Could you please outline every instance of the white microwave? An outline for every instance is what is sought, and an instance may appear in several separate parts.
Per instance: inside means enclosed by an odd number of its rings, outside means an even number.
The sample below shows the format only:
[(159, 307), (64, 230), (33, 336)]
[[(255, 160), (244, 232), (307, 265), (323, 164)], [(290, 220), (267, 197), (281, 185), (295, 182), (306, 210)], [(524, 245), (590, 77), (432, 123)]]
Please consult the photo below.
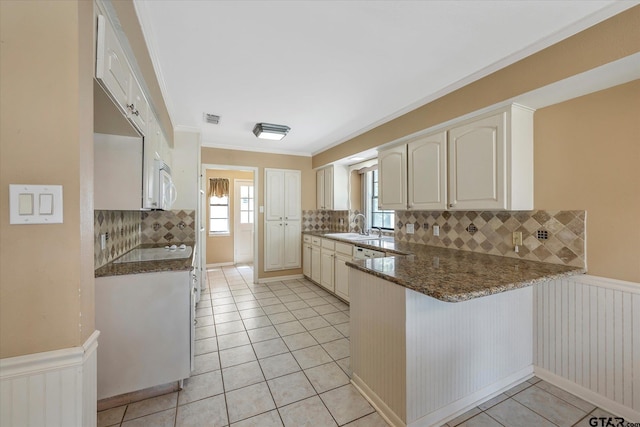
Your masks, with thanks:
[(177, 191), (171, 176), (171, 170), (169, 166), (161, 160), (155, 160), (158, 180), (158, 208), (164, 210), (170, 210), (175, 202), (177, 197)]

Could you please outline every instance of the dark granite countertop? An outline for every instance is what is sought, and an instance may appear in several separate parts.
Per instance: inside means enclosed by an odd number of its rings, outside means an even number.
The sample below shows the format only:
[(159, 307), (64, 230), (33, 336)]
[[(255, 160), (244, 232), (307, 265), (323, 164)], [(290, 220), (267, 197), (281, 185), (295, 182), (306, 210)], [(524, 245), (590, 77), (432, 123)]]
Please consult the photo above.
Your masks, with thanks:
[[(586, 273), (585, 269), (581, 268), (498, 256), (397, 241), (391, 242), (380, 242), (380, 246), (370, 245), (368, 241), (352, 241), (351, 244), (409, 255), (370, 259), (347, 262), (349, 266), (445, 302), (459, 302), (520, 288), (546, 281)], [(312, 232), (307, 234), (323, 237), (327, 233)], [(385, 249), (385, 244), (394, 249)]]
[[(96, 278), (101, 277), (121, 275), (136, 274), (157, 272), (170, 271), (188, 271), (192, 269), (192, 262), (195, 250), (188, 258), (168, 260), (166, 260), (119, 263), (115, 264), (111, 262), (95, 270), (94, 275)], [(166, 246), (166, 244), (142, 244), (134, 248), (153, 248)], [(181, 242), (177, 243), (171, 243), (178, 245), (182, 243), (195, 249), (195, 242)]]

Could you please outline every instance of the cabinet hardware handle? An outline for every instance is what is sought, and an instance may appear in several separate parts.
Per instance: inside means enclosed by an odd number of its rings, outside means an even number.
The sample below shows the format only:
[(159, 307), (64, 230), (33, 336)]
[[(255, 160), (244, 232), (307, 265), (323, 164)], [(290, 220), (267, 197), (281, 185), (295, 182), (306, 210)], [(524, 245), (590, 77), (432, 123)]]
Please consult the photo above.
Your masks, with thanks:
[(126, 104), (126, 106), (129, 110), (133, 112), (134, 108), (134, 104), (133, 103), (131, 104)]
[(278, 225), (282, 226), (284, 224), (281, 223)]
[(450, 207), (454, 207), (454, 203), (450, 203), (449, 206)]
[(194, 319), (194, 325), (197, 325), (198, 322), (197, 319), (198, 318)]
[(132, 114), (136, 116), (139, 116), (139, 111), (137, 110), (133, 111), (132, 110)]

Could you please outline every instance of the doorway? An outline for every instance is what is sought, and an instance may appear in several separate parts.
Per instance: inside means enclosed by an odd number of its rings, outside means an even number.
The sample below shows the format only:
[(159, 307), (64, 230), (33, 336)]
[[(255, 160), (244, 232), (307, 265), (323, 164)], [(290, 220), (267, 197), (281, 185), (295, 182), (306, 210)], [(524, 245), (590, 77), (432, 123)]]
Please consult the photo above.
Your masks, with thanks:
[(253, 180), (239, 179), (235, 179), (234, 182), (234, 245), (234, 264), (245, 263), (253, 263), (253, 258), (254, 218), (254, 201), (255, 201)]
[[(238, 263), (245, 264), (253, 264), (253, 282), (257, 284), (258, 268), (258, 241), (259, 225), (257, 220), (258, 214), (257, 204), (259, 196), (259, 179), (257, 167), (210, 164), (202, 164), (201, 175), (201, 194), (199, 206), (200, 218), (200, 238), (198, 242), (198, 251), (202, 266), (210, 268), (234, 265)], [(228, 198), (213, 198), (209, 196), (210, 179), (228, 179)], [(228, 227), (225, 229), (225, 219)], [(225, 203), (227, 212), (225, 217)], [(236, 180), (238, 189), (236, 192)]]

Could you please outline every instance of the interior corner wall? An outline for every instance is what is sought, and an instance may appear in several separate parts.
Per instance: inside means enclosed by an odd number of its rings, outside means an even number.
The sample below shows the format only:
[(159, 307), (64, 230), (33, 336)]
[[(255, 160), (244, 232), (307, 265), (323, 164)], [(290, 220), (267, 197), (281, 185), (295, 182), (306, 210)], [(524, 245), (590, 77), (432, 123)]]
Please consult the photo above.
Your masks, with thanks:
[[(270, 168), (300, 170), (302, 178), (301, 189), (302, 195), (301, 206), (302, 210), (315, 210), (315, 172), (311, 166), (311, 157), (253, 152), (205, 147), (201, 148), (201, 161), (204, 166), (208, 164), (253, 167), (258, 167), (257, 196), (256, 206), (264, 206), (264, 168)], [(264, 215), (260, 214), (257, 226), (258, 238), (258, 275), (259, 279), (274, 277), (302, 274), (302, 268), (264, 272)]]
[[(93, 45), (92, 2), (76, 1), (53, 2), (0, 1), (0, 92), (0, 198), (3, 202), (0, 216), (0, 358), (4, 358), (79, 346), (94, 332), (93, 279)], [(57, 184), (63, 186), (63, 224), (31, 225), (9, 225), (9, 184)]]
[[(235, 218), (235, 191), (234, 180), (239, 179), (254, 180), (253, 172), (249, 171), (229, 170), (208, 169), (206, 175), (207, 181), (212, 178), (224, 178), (229, 179), (229, 229), (230, 231), (228, 235), (209, 235), (207, 231), (206, 248), (206, 264), (230, 263), (234, 262), (235, 252), (234, 234)], [(206, 230), (209, 231), (209, 214), (206, 217)]]
[(640, 283), (640, 251), (637, 246), (640, 239), (640, 229), (635, 223), (640, 216), (640, 79), (631, 82), (541, 109), (536, 111), (534, 121), (534, 203), (536, 209), (584, 209), (587, 213), (587, 266), (589, 274), (599, 276)]

